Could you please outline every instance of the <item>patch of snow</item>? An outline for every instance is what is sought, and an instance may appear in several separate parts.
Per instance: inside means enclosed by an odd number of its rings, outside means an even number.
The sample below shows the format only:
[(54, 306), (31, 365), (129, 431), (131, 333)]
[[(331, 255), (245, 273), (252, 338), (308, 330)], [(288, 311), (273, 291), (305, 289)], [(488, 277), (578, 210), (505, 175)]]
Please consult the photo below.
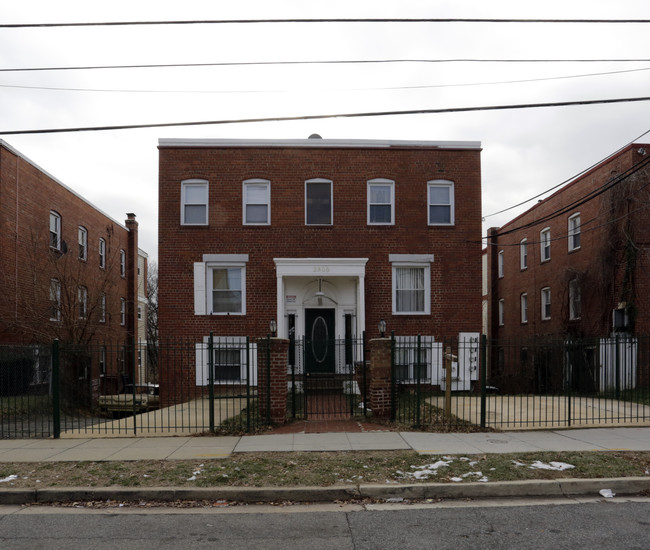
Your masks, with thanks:
[(615, 492), (614, 494), (611, 489), (603, 489), (599, 491), (599, 493), (600, 495), (606, 498), (612, 498), (615, 496)]
[(0, 478), (0, 483), (2, 483), (12, 481), (17, 479), (18, 477), (18, 475), (10, 475), (1, 480)]
[(531, 469), (542, 469), (547, 470), (562, 471), (575, 468), (576, 466), (561, 462), (552, 461), (548, 464), (540, 461), (535, 461), (528, 467)]

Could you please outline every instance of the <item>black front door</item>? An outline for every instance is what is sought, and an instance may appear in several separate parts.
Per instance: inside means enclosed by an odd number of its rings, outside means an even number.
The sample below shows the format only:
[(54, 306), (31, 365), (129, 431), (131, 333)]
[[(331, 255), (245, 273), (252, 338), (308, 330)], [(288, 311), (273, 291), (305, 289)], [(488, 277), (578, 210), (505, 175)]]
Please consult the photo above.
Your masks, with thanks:
[(305, 357), (306, 375), (335, 373), (335, 309), (322, 309), (305, 309)]

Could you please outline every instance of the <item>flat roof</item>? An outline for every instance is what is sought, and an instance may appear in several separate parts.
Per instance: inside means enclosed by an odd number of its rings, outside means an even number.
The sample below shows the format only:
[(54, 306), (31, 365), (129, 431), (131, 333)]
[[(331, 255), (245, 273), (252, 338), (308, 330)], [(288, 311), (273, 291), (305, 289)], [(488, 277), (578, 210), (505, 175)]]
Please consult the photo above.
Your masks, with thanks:
[(191, 148), (282, 148), (382, 148), (419, 148), (481, 150), (481, 141), (430, 141), (386, 140), (346, 139), (325, 139), (319, 138), (297, 139), (187, 139), (159, 138), (159, 148), (178, 148), (182, 147)]

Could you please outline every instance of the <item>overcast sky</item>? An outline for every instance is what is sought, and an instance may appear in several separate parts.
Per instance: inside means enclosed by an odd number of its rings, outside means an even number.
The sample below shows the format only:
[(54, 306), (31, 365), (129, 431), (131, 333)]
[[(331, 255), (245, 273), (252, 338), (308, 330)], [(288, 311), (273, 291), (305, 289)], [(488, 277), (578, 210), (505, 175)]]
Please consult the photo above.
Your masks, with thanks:
[[(484, 228), (501, 225), (526, 208), (522, 207), (494, 217), (488, 215), (531, 197), (575, 175), (650, 130), (650, 102), (495, 111), (278, 122), (47, 134), (6, 135), (11, 131), (62, 128), (205, 121), (383, 111), (416, 110), (641, 97), (650, 96), (650, 62), (548, 63), (408, 63), (372, 64), (212, 66), (208, 67), (14, 72), (0, 71), (0, 137), (120, 222), (128, 212), (136, 212), (140, 226), (140, 247), (157, 259), (158, 138), (236, 138), (301, 139), (313, 133), (332, 139), (452, 140), (481, 141)], [(23, 28), (0, 28), (0, 69), (76, 66), (344, 60), (451, 59), (650, 59), (650, 24), (384, 23), (277, 24)], [(422, 0), (241, 1), (236, 2), (144, 0), (80, 1), (25, 0), (2, 3), (0, 24), (130, 21), (310, 18), (447, 18), (650, 19), (650, 3), (646, 0), (570, 0), (538, 2), (486, 0), (426, 1)], [(650, 134), (638, 141), (650, 142)]]

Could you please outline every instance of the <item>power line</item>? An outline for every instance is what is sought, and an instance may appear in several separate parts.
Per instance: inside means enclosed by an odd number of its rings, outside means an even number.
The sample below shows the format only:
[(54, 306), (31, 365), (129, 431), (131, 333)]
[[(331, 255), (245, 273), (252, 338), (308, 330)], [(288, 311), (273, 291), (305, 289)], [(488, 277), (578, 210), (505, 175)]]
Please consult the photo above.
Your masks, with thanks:
[(213, 20), (176, 20), (140, 21), (81, 22), (53, 23), (26, 23), (0, 24), (0, 28), (16, 29), (29, 28), (87, 27), (111, 26), (204, 25), (279, 24), (292, 24), (335, 23), (339, 24), (354, 23), (403, 23), (407, 24), (416, 23), (478, 23), (501, 24), (505, 23), (524, 24), (534, 23), (549, 24), (645, 24), (650, 23), (650, 19), (556, 19), (538, 18), (532, 19), (510, 18), (324, 18), (320, 19), (310, 18), (288, 18), (286, 19), (235, 19)]
[[(625, 70), (582, 74), (500, 81), (475, 82), (425, 85), (348, 88), (323, 88), (324, 91), (373, 91), (410, 90), (459, 87), (487, 86), (561, 80), (639, 72), (650, 70), (650, 68), (641, 68)], [(113, 89), (79, 88), (20, 85), (0, 84), (0, 88), (44, 90), (53, 91), (93, 92), (108, 93), (177, 93), (208, 94), (279, 93), (293, 91), (286, 89), (248, 90), (165, 90), (143, 89)]]
[(100, 70), (162, 68), (184, 68), (222, 66), (266, 66), (289, 65), (314, 65), (337, 64), (388, 64), (411, 63), (433, 64), (444, 63), (578, 63), (611, 63), (650, 62), (650, 58), (564, 59), (528, 59), (451, 58), (447, 59), (390, 59), (368, 60), (323, 60), (301, 61), (268, 61), (234, 62), (187, 63), (165, 64), (100, 65), (44, 67), (30, 67), (0, 68), (0, 72), (26, 72), (51, 71)]
[(580, 177), (600, 164), (605, 162), (633, 143), (644, 137), (646, 134), (650, 133), (650, 129), (649, 129), (633, 139), (605, 158), (600, 160), (573, 176), (532, 197), (514, 205), (488, 215), (482, 216), (483, 222), (487, 217), (492, 217), (516, 208), (534, 200), (556, 189), (561, 187), (570, 182)]
[(356, 113), (344, 113), (324, 115), (309, 115), (278, 117), (266, 117), (243, 119), (231, 119), (208, 121), (124, 125), (85, 127), (56, 128), (33, 130), (0, 131), (0, 135), (15, 135), (38, 134), (119, 130), (140, 129), (150, 128), (238, 124), (250, 123), (316, 120), (339, 118), (354, 118), (435, 114), (463, 112), (491, 111), (573, 106), (584, 105), (611, 104), (649, 101), (650, 97), (635, 97), (629, 98), (586, 100), (546, 103), (509, 105), (452, 108), (370, 112)]

